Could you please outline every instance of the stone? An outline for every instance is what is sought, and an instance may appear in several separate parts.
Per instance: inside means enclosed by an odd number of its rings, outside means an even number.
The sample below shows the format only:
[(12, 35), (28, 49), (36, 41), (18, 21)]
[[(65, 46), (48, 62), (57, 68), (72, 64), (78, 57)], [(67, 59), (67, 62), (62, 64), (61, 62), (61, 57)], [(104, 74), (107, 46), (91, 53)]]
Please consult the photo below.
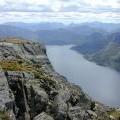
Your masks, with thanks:
[(56, 108), (57, 115), (56, 113), (57, 117), (57, 119), (62, 120), (62, 119), (66, 119), (67, 117), (67, 113), (68, 109), (67, 100), (68, 102), (70, 98), (70, 94), (69, 91), (61, 90), (60, 90), (58, 94), (59, 95), (56, 95), (55, 99), (55, 103), (57, 107)]
[(97, 114), (94, 112), (90, 110), (87, 110), (87, 113), (91, 116), (97, 117)]
[(42, 112), (42, 113), (38, 115), (36, 117), (35, 116), (33, 120), (55, 120), (53, 118), (44, 112)]
[(68, 114), (70, 119), (71, 120), (78, 119), (83, 120), (83, 119), (85, 115), (85, 111), (84, 110), (83, 111), (81, 107), (77, 106), (73, 107), (70, 107), (69, 110)]
[(46, 105), (47, 106), (49, 101), (49, 97), (46, 92), (42, 90), (38, 90), (34, 89), (35, 91), (35, 95), (34, 99), (35, 105), (35, 111), (39, 112), (37, 111), (41, 112), (46, 109)]
[(110, 116), (110, 120), (115, 120), (115, 119), (111, 114)]
[[(15, 120), (15, 115), (13, 111), (15, 110), (15, 104), (13, 95), (10, 91), (8, 83), (4, 73), (1, 67), (0, 68), (0, 112), (5, 112), (6, 110), (6, 112), (11, 119), (12, 117), (12, 120)], [(9, 113), (11, 114), (8, 114)]]

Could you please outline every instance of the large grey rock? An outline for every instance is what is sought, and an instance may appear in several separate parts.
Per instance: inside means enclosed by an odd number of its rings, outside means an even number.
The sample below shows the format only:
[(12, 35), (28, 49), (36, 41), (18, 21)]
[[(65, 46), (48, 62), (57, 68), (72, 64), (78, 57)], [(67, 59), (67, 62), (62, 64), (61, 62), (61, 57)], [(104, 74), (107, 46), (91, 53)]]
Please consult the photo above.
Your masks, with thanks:
[(74, 119), (80, 120), (84, 120), (85, 114), (85, 110), (84, 110), (80, 107), (77, 106), (69, 108), (68, 117), (69, 115), (70, 120), (76, 120)]
[(87, 113), (91, 116), (93, 116), (97, 118), (97, 114), (94, 112), (90, 110), (87, 110)]
[(70, 98), (70, 94), (69, 91), (61, 90), (60, 90), (58, 94), (55, 98), (55, 102), (57, 107), (56, 109), (57, 115), (57, 119), (62, 120), (67, 119), (67, 113), (68, 109), (67, 100), (68, 102)]
[(45, 110), (46, 107), (49, 101), (49, 97), (45, 91), (38, 89), (34, 89), (33, 87), (35, 95), (34, 100), (35, 104), (34, 108), (35, 106), (35, 111), (38, 112), (43, 112), (41, 111)]
[(14, 97), (12, 92), (9, 88), (7, 80), (2, 69), (1, 68), (0, 66), (0, 112), (6, 112), (11, 119), (14, 120), (15, 120), (15, 116), (13, 112), (14, 110), (15, 112), (15, 106)]
[(48, 115), (44, 112), (42, 112), (42, 113), (36, 116), (36, 118), (35, 116), (33, 120), (55, 120), (50, 116)]

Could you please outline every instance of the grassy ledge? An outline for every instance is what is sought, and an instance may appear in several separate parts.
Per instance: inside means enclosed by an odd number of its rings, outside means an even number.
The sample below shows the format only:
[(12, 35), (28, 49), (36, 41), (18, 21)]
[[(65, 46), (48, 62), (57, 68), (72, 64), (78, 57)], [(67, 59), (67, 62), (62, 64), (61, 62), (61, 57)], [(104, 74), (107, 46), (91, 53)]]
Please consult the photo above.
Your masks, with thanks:
[(26, 40), (24, 40), (21, 38), (2, 38), (1, 37), (0, 42), (12, 43), (17, 44), (23, 44), (28, 43), (29, 45), (30, 42)]

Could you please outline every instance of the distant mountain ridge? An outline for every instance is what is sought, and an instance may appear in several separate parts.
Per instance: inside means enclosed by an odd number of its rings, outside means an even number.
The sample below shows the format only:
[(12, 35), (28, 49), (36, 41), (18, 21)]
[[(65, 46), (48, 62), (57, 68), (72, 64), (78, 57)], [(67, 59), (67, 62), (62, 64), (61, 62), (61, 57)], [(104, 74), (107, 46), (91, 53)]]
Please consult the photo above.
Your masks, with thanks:
[(16, 22), (9, 22), (2, 24), (5, 25), (9, 25), (13, 26), (27, 29), (32, 31), (43, 30), (53, 30), (66, 27), (66, 25), (62, 23), (53, 22), (53, 23), (46, 22), (38, 23), (30, 23)]
[(14, 22), (12, 23), (5, 23), (1, 25), (0, 26), (0, 37), (18, 37), (35, 41), (41, 41), (45, 44), (53, 45), (58, 45), (73, 44), (76, 46), (72, 48), (72, 49), (76, 50), (81, 53), (84, 54), (87, 59), (92, 60), (99, 64), (109, 66), (115, 69), (120, 71), (120, 49), (119, 45), (120, 41), (120, 25), (118, 22), (117, 24), (113, 23), (103, 23), (97, 22), (85, 23), (73, 24), (65, 25), (61, 23), (28, 23)]
[(86, 40), (89, 35), (95, 33), (93, 32), (98, 32), (104, 34), (108, 33), (107, 32), (103, 30), (98, 28), (94, 28), (86, 25), (80, 24), (65, 25), (61, 23), (24, 23), (15, 22), (11, 23), (5, 23), (2, 25), (0, 25), (0, 37), (8, 36), (9, 37), (19, 37), (35, 40), (41, 41), (46, 44), (78, 44), (82, 42), (85, 42)]
[(27, 29), (14, 26), (8, 25), (0, 25), (0, 37), (19, 37), (27, 39), (33, 39), (31, 38), (35, 37), (34, 33), (31, 31)]
[(75, 23), (67, 24), (67, 25), (62, 23), (56, 22), (48, 22), (32, 23), (16, 22), (7, 22), (2, 24), (5, 25), (9, 25), (19, 27), (25, 28), (31, 30), (53, 30), (63, 28), (70, 27), (74, 27), (79, 26), (77, 27), (84, 26), (88, 26), (94, 28), (100, 29), (110, 32), (114, 32), (112, 31), (119, 30), (120, 28), (120, 23), (105, 23), (94, 21), (96, 22), (91, 22)]

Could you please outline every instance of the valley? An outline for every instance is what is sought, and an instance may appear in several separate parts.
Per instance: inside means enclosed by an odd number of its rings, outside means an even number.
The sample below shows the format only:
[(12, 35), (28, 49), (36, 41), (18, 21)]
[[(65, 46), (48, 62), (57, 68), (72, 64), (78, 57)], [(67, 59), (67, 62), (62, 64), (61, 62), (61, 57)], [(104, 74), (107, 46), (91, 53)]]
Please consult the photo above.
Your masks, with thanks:
[(80, 53), (84, 54), (84, 57), (89, 60), (92, 61), (96, 62), (97, 64), (110, 67), (118, 71), (120, 71), (120, 54), (119, 50), (120, 50), (119, 46), (120, 42), (120, 24), (95, 22), (86, 23), (72, 24), (67, 25), (60, 23), (34, 23), (21, 23), (17, 22), (15, 23), (5, 23), (0, 25), (0, 37), (4, 38), (5, 37), (17, 37), (31, 40), (36, 41), (41, 41), (46, 45), (65, 45), (72, 44), (76, 45), (71, 49), (78, 51)]

